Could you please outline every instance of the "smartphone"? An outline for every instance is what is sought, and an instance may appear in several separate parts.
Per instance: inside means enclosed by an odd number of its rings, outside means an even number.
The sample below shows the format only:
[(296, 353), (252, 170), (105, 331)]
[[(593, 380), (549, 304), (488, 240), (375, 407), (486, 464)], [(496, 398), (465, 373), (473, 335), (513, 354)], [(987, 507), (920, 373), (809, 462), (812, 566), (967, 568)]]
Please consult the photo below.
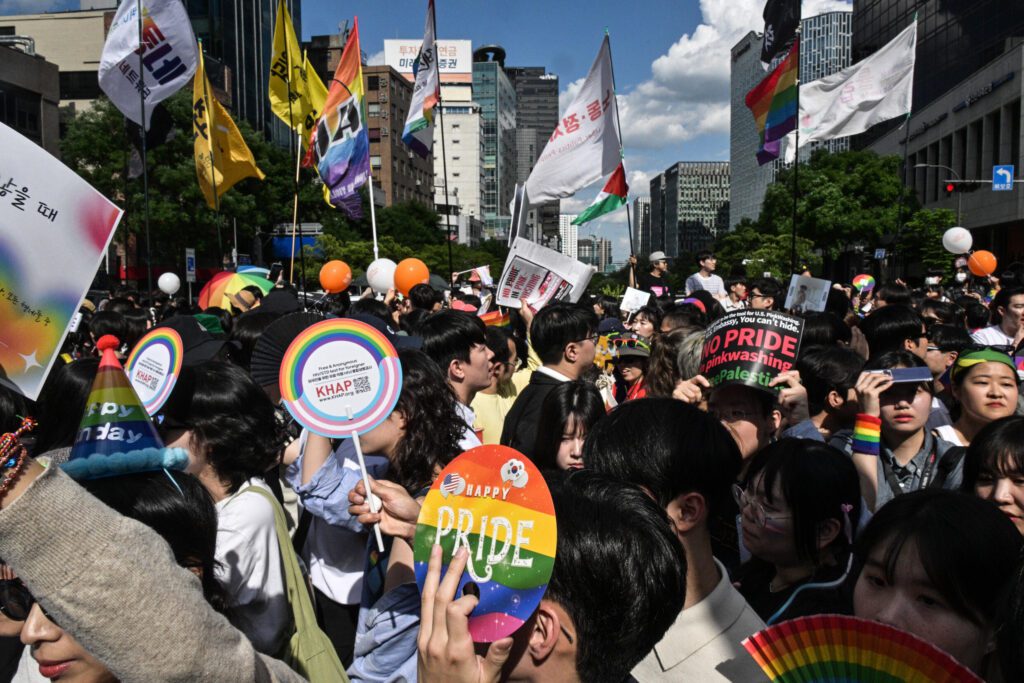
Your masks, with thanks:
[(268, 275), (268, 279), (273, 283), (276, 283), (283, 269), (283, 263), (277, 262), (272, 264)]
[(866, 371), (870, 374), (882, 374), (892, 378), (893, 383), (915, 383), (928, 382), (933, 380), (931, 372), (928, 367), (916, 367), (912, 368), (898, 368), (879, 370), (874, 370)]

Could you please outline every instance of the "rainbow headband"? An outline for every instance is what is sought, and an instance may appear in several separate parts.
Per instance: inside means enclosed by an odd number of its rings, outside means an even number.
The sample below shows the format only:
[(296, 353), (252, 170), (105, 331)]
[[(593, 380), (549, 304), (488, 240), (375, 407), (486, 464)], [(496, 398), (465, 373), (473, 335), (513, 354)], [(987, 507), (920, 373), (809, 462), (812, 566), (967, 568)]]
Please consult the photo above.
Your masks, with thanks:
[(953, 366), (951, 374), (951, 379), (956, 380), (956, 378), (970, 368), (976, 365), (987, 362), (992, 362), (1001, 363), (1007, 366), (1016, 373), (1017, 368), (1010, 356), (1003, 352), (986, 348), (977, 350), (967, 351), (959, 355)]
[(154, 415), (168, 399), (180, 374), (183, 365), (184, 349), (182, 339), (176, 331), (170, 328), (156, 328), (141, 338), (126, 360), (124, 367), (131, 383), (138, 393), (136, 373), (145, 369), (138, 367), (144, 357), (154, 354), (160, 357), (166, 354), (167, 373), (158, 383), (156, 392), (149, 396), (147, 400), (142, 401), (144, 408), (149, 415)]
[[(328, 319), (310, 326), (296, 337), (285, 352), (281, 365), (279, 388), (286, 407), (298, 422), (315, 433), (334, 438), (346, 438), (372, 430), (389, 416), (397, 403), (402, 385), (402, 372), (397, 353), (388, 339), (372, 326), (352, 319)], [(333, 379), (328, 364), (354, 363), (368, 362), (373, 365), (369, 372), (353, 379), (341, 375)], [(345, 403), (331, 399), (340, 393), (347, 395), (352, 389), (370, 394)]]

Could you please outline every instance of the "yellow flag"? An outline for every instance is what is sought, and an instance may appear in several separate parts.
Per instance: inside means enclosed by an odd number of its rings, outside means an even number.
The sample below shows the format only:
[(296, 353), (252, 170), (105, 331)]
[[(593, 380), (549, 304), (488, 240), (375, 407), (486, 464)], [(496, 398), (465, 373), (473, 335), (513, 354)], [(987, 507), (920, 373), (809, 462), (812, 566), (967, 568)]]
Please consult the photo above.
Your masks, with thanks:
[(193, 100), (194, 155), (199, 184), (209, 206), (215, 209), (219, 208), (219, 198), (236, 183), (245, 178), (255, 177), (262, 181), (266, 176), (258, 167), (252, 154), (235, 124), (228, 113), (215, 97), (211, 96), (212, 89), (206, 77), (202, 52), (200, 48), (198, 67), (194, 77)]
[(291, 128), (301, 133), (309, 107), (306, 78), (302, 56), (288, 10), (284, 0), (279, 0), (273, 43), (273, 49), (268, 88), (272, 111)]
[(311, 136), (323, 111), (328, 91), (318, 75), (308, 61), (308, 57), (304, 50), (302, 74), (305, 81), (305, 101), (306, 115), (297, 130), (302, 140), (303, 148), (308, 146)]

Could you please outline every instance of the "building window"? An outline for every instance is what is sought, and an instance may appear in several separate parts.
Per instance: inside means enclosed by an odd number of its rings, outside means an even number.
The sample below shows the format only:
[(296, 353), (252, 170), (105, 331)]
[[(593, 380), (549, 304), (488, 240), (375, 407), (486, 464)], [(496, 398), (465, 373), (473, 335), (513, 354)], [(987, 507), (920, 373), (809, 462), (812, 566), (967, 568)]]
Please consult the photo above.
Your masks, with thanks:
[(16, 35), (14, 26), (0, 26), (0, 36), (12, 36)]
[(380, 104), (371, 102), (372, 103), (368, 103), (368, 116), (380, 116)]
[(377, 169), (381, 168), (381, 157), (378, 155), (372, 155), (370, 158), (370, 164), (372, 168)]
[(62, 71), (59, 75), (59, 83), (60, 99), (65, 100), (89, 100), (98, 98), (101, 93), (98, 82), (96, 72), (79, 71), (67, 72)]
[(368, 128), (368, 137), (371, 142), (379, 142), (381, 137), (380, 130), (379, 128)]
[(375, 91), (380, 89), (380, 78), (376, 76), (367, 76), (367, 89), (370, 90)]

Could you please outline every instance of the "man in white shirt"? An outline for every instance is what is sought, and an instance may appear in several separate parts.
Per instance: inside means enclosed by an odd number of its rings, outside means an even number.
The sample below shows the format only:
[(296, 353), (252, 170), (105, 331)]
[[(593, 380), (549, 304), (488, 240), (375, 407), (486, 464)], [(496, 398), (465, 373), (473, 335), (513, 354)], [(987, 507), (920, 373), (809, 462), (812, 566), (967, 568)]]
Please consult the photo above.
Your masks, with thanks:
[(997, 293), (991, 304), (992, 318), (996, 323), (972, 333), (972, 340), (979, 344), (1016, 347), (1024, 338), (1024, 326), (1021, 321), (1024, 316), (1024, 286), (1001, 290)]
[(702, 251), (697, 256), (697, 261), (699, 265), (699, 271), (688, 277), (685, 284), (685, 288), (687, 297), (697, 290), (706, 290), (719, 299), (726, 297), (726, 289), (722, 277), (713, 274), (717, 266), (717, 259), (710, 251)]

